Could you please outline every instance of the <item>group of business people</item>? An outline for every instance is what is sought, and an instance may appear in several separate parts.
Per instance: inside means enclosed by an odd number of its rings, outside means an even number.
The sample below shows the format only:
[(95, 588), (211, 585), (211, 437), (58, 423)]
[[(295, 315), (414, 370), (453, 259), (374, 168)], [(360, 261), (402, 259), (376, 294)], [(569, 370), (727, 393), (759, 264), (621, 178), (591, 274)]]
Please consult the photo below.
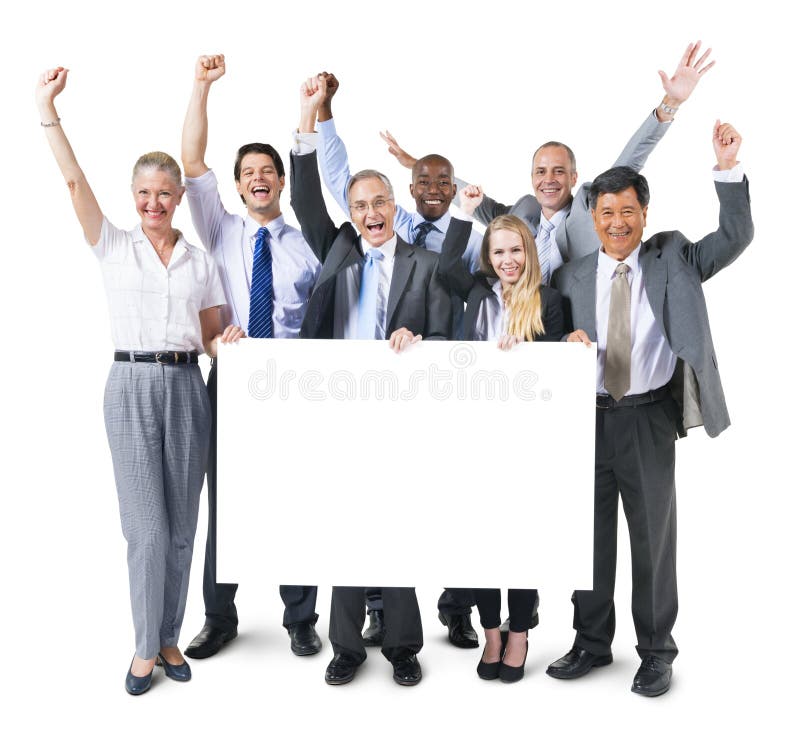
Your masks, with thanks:
[[(696, 243), (673, 231), (642, 241), (650, 192), (640, 169), (710, 64), (698, 43), (688, 45), (673, 76), (660, 73), (665, 96), (635, 133), (612, 168), (578, 189), (575, 156), (566, 144), (547, 141), (532, 156), (532, 192), (506, 207), (455, 176), (451, 162), (439, 154), (414, 159), (386, 132), (389, 151), (411, 170), (414, 211), (397, 206), (391, 182), (376, 169), (351, 173), (345, 147), (334, 126), (331, 104), (340, 82), (323, 72), (302, 83), (299, 120), (291, 151), (291, 203), (302, 230), (286, 225), (279, 202), (286, 176), (279, 152), (266, 143), (248, 143), (238, 150), (233, 177), (247, 214), (230, 214), (221, 203), (215, 173), (205, 164), (209, 89), (226, 71), (222, 54), (199, 57), (181, 141), (185, 186), (177, 163), (165, 153), (147, 153), (135, 165), (131, 186), (141, 224), (129, 232), (117, 229), (103, 216), (62, 128), (53, 100), (66, 85), (67, 69), (46, 70), (36, 88), (41, 123), (66, 182), (87, 241), (100, 261), (108, 298), (115, 352), (103, 403), (128, 557), (136, 646), (124, 686), (134, 696), (149, 690), (156, 663), (175, 681), (190, 680), (190, 667), (176, 645), (183, 618), (202, 481), (207, 468), (209, 514), (203, 585), (206, 618), (202, 629), (185, 650), (189, 658), (209, 658), (237, 636), (236, 588), (216, 581), (216, 366), (213, 362), (206, 389), (197, 365), (198, 352), (216, 356), (217, 345), (245, 337), (385, 339), (396, 353), (423, 339), (491, 340), (506, 350), (521, 342), (565, 340), (597, 345), (594, 589), (573, 593), (575, 641), (569, 652), (546, 669), (554, 678), (573, 679), (612, 661), (617, 507), (621, 495), (632, 541), (633, 613), (641, 664), (631, 690), (652, 697), (668, 691), (676, 648), (671, 632), (676, 617), (674, 441), (690, 427), (702, 424), (713, 437), (729, 424), (700, 283), (734, 260), (752, 238), (747, 181), (737, 160), (741, 137), (730, 124), (714, 124), (715, 180), (720, 203), (720, 228)], [(415, 685), (423, 676), (417, 656), (424, 639), (414, 588), (333, 587), (329, 635), (334, 654), (324, 676), (329, 685), (348, 683), (366, 658), (365, 644), (380, 645), (400, 685)], [(446, 588), (439, 601), (439, 616), (455, 646), (478, 647), (469, 608), (476, 604), (486, 640), (476, 672), (483, 679), (515, 682), (524, 676), (528, 631), (538, 623), (538, 591), (509, 589), (507, 625), (502, 623), (500, 589)], [(280, 586), (292, 652), (306, 656), (319, 651), (315, 586)], [(203, 250), (188, 244), (171, 221), (185, 191)], [(319, 172), (350, 220), (337, 226), (327, 214)], [(473, 229), (472, 216), (488, 226), (483, 236)], [(461, 211), (451, 214), (451, 204), (458, 195)]]

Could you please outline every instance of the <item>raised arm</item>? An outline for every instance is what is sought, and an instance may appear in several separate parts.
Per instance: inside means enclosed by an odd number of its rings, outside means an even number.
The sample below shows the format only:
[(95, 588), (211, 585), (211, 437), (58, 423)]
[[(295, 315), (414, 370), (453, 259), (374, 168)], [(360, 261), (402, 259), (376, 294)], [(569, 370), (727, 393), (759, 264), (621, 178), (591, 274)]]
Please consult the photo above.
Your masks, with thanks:
[(701, 41), (688, 44), (681, 58), (672, 77), (668, 77), (664, 71), (658, 70), (664, 91), (663, 99), (655, 111), (655, 117), (651, 113), (629, 141), (615, 162), (613, 166), (629, 166), (638, 172), (642, 170), (650, 154), (666, 132), (681, 105), (688, 100), (703, 75), (714, 66), (714, 61), (703, 65), (711, 52), (710, 48), (701, 54)]
[(328, 190), (345, 214), (349, 214), (349, 206), (347, 200), (347, 186), (351, 175), (347, 151), (344, 143), (338, 135), (333, 121), (332, 106), (332, 100), (339, 87), (339, 82), (333, 73), (322, 72), (317, 78), (324, 80), (325, 86), (318, 108), (317, 117), (320, 124), (319, 131), (319, 145), (317, 151), (322, 178)]
[(750, 205), (748, 182), (741, 172), (731, 172), (738, 164), (737, 158), (742, 136), (728, 123), (722, 124), (717, 120), (713, 128), (712, 141), (717, 161), (716, 172), (720, 174), (715, 184), (720, 203), (718, 228), (697, 243), (682, 243), (683, 253), (688, 263), (695, 268), (703, 282), (735, 260), (753, 239), (753, 226)]
[(200, 56), (195, 64), (195, 79), (183, 127), (181, 147), (181, 156), (185, 175), (189, 177), (198, 177), (210, 170), (204, 161), (207, 145), (208, 127), (207, 106), (208, 96), (212, 83), (225, 74), (225, 60), (223, 54)]
[(42, 124), (49, 144), (69, 190), (75, 212), (88, 242), (94, 247), (100, 239), (103, 215), (62, 127), (54, 103), (54, 98), (63, 91), (66, 84), (68, 70), (61, 66), (44, 72), (39, 80), (36, 90), (36, 101)]
[[(291, 196), (291, 205), (300, 224), (305, 239), (319, 260), (323, 263), (338, 232), (327, 211), (323, 197), (317, 164), (317, 153), (301, 154), (294, 149), (291, 153), (290, 192)], [(302, 84), (300, 92), (300, 120), (298, 130), (298, 135), (313, 135), (320, 102), (325, 93), (326, 80), (321, 75), (316, 78), (310, 78)]]
[[(475, 280), (463, 261), (463, 256), (468, 244), (472, 228), (471, 223), (453, 218), (444, 240), (439, 261), (439, 274), (442, 282), (448, 290), (454, 293), (466, 303)], [(476, 186), (468, 186), (461, 190), (459, 194), (462, 204), (462, 211), (471, 215), (483, 197), (482, 191)]]

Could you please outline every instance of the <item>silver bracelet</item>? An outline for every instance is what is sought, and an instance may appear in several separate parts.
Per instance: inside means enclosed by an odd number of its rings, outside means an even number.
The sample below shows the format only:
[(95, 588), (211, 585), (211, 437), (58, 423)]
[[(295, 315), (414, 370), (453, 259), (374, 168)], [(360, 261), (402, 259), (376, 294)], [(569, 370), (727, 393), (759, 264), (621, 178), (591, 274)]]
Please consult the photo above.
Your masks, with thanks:
[(56, 119), (56, 120), (48, 122), (40, 122), (41, 127), (51, 127), (58, 126), (60, 123), (60, 117)]

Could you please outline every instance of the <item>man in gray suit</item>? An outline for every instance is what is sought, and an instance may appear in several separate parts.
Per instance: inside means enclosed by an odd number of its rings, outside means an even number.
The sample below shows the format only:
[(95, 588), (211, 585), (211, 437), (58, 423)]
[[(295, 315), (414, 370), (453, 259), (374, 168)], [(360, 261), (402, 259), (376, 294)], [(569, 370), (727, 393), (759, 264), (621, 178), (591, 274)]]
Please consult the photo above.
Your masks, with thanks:
[(573, 593), (575, 638), (571, 651), (548, 667), (549, 676), (571, 680), (612, 661), (611, 646), (615, 627), (614, 596), (618, 499), (621, 495), (630, 534), (633, 581), (632, 610), (641, 664), (633, 681), (632, 692), (653, 697), (669, 690), (672, 662), (678, 651), (671, 633), (677, 614), (674, 441), (690, 427), (702, 424), (710, 436), (716, 436), (729, 425), (701, 283), (735, 260), (753, 238), (747, 181), (736, 159), (741, 139), (733, 126), (716, 122), (712, 139), (717, 162), (714, 174), (720, 206), (719, 229), (694, 243), (676, 231), (659, 233), (642, 243), (649, 196), (647, 181), (629, 167), (615, 167), (597, 177), (589, 189), (589, 206), (602, 249), (558, 269), (553, 284), (563, 295), (571, 317), (568, 341), (597, 343), (597, 386), (593, 590)]
[[(301, 121), (291, 156), (291, 203), (309, 245), (323, 263), (301, 330), (301, 338), (388, 339), (392, 349), (398, 352), (422, 338), (447, 339), (451, 320), (451, 300), (438, 276), (438, 255), (404, 242), (394, 231), (395, 206), (393, 190), (387, 178), (376, 171), (362, 171), (351, 177), (347, 192), (351, 220), (336, 228), (326, 210), (317, 165), (315, 123), (327, 82), (323, 75), (308, 79), (301, 89)], [(422, 674), (416, 655), (423, 645), (422, 626), (414, 588), (383, 588), (384, 614), (386, 631), (381, 651), (393, 666), (393, 679), (403, 686), (420, 682)], [(365, 618), (364, 587), (333, 586), (329, 636), (335, 655), (326, 670), (325, 681), (333, 686), (350, 682), (366, 656), (361, 631)]]
[[(573, 198), (572, 191), (578, 180), (575, 154), (566, 144), (551, 140), (540, 146), (533, 155), (531, 177), (534, 194), (526, 194), (511, 205), (502, 204), (487, 196), (479, 187), (468, 185), (466, 181), (456, 178), (458, 189), (466, 189), (461, 206), (485, 225), (499, 215), (510, 213), (525, 220), (535, 237), (544, 283), (548, 283), (555, 270), (564, 263), (591, 253), (599, 247), (589, 210), (588, 199), (589, 183), (582, 184)], [(659, 71), (665, 95), (656, 109), (650, 113), (629, 141), (614, 164), (629, 166), (638, 172), (643, 168), (648, 157), (666, 132), (678, 109), (690, 96), (700, 79), (715, 63), (703, 64), (712, 50), (700, 54), (700, 41), (688, 45), (672, 78)], [(382, 136), (389, 145), (389, 150), (405, 167), (413, 167), (416, 160), (400, 148), (392, 136), (387, 133)]]

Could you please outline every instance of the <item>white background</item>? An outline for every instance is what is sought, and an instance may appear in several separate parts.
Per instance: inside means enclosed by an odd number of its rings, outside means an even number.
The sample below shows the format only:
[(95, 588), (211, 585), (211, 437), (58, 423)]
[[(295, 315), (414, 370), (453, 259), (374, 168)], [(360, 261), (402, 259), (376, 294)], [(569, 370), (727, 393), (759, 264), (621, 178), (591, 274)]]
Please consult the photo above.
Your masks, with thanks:
[[(92, 741), (185, 733), (186, 739), (278, 737), (297, 731), (296, 740), (342, 740), (360, 737), (479, 740), (511, 734), (601, 740), (704, 738), (735, 740), (787, 738), (796, 688), (797, 542), (795, 314), (798, 260), (791, 179), (797, 174), (796, 40), (778, 3), (573, 3), (538, 5), (507, 2), (444, 4), (175, 2), (125, 5), (45, 2), (17, 4), (2, 19), (2, 119), (3, 297), (6, 321), (2, 549), (3, 725), (19, 740), (43, 740), (65, 731)], [(240, 589), (241, 638), (217, 659), (195, 663), (191, 685), (159, 681), (142, 699), (129, 698), (121, 688), (133, 645), (124, 550), (101, 411), (102, 391), (112, 349), (99, 271), (83, 240), (39, 125), (32, 90), (40, 70), (60, 63), (72, 69), (70, 82), (57, 104), (66, 130), (107, 216), (121, 227), (136, 223), (127, 185), (132, 162), (144, 151), (161, 148), (176, 154), (196, 55), (225, 51), (229, 73), (212, 91), (208, 162), (217, 168), (228, 208), (239, 208), (230, 173), (235, 150), (243, 141), (268, 140), (285, 152), (297, 117), (297, 90), (303, 77), (328, 68), (343, 81), (334, 110), (355, 166), (386, 170), (401, 193), (409, 174), (392, 165), (376, 132), (387, 126), (414, 155), (437, 150), (450, 156), (461, 176), (480, 182), (491, 195), (510, 202), (529, 189), (529, 157), (536, 145), (553, 137), (573, 145), (584, 180), (609, 166), (635, 127), (662, 97), (657, 68), (672, 70), (686, 43), (697, 37), (712, 44), (717, 61), (647, 164), (652, 193), (647, 234), (674, 227), (697, 239), (716, 225), (710, 134), (715, 117), (734, 122), (745, 138), (740, 154), (752, 183), (756, 239), (737, 263), (705, 286), (733, 426), (715, 441), (696, 431), (678, 445), (679, 565), (681, 609), (674, 633), (680, 648), (672, 691), (660, 700), (638, 699), (627, 690), (637, 664), (628, 609), (629, 568), (621, 526), (616, 663), (572, 684), (546, 678), (543, 669), (572, 643), (570, 588), (542, 597), (542, 623), (532, 635), (526, 680), (512, 687), (482, 683), (473, 673), (479, 652), (451, 649), (434, 617), (438, 586), (417, 582), (426, 631), (423, 684), (409, 691), (391, 683), (389, 665), (374, 653), (354, 684), (340, 690), (324, 686), (329, 591), (322, 587), (318, 603), (325, 648), (310, 660), (290, 656), (275, 587), (247, 585)], [(366, 512), (360, 532), (365, 555), (413, 543), (414, 523), (394, 531)], [(182, 644), (201, 627), (202, 515)], [(521, 529), (494, 497), (480, 515), (514, 537)], [(523, 450), (511, 441), (503, 470), (525, 467)], [(442, 547), (442, 558), (453, 560), (475, 545), (451, 543)], [(194, 239), (185, 205), (175, 222)]]

